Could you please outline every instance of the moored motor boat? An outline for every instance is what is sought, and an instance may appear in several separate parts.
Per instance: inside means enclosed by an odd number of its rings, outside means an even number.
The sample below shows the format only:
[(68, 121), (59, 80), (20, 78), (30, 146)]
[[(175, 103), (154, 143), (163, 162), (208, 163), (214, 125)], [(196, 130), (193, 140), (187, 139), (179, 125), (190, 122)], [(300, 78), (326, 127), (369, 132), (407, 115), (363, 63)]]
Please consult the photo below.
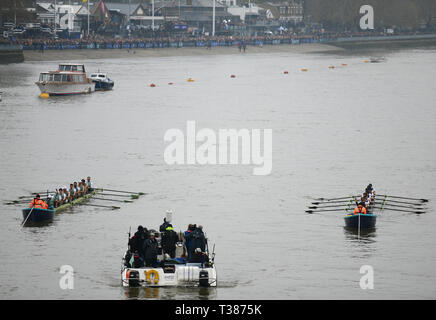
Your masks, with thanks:
[(385, 62), (386, 60), (386, 58), (384, 57), (371, 57), (369, 61), (372, 63), (378, 63)]
[(90, 78), (95, 84), (95, 90), (98, 91), (111, 90), (114, 86), (114, 81), (109, 78), (106, 73), (98, 72), (94, 73), (92, 73)]
[(70, 64), (60, 64), (58, 70), (54, 71), (43, 72), (40, 74), (39, 81), (35, 82), (42, 94), (46, 93), (51, 96), (60, 95), (69, 95), (89, 93), (95, 91), (95, 83), (90, 79), (86, 77), (85, 68), (83, 64)]

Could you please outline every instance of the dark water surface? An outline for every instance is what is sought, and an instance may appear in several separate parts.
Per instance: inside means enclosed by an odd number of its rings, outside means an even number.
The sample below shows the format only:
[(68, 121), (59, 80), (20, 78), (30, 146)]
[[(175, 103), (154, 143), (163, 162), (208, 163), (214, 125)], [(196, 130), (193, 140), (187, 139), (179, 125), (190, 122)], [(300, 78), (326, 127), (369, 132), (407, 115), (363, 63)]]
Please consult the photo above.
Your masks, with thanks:
[[(131, 297), (181, 299), (373, 299), (436, 298), (436, 253), (435, 249), (436, 155), (436, 50), (408, 49), (388, 54), (386, 63), (374, 64), (363, 63), (367, 56), (356, 54), (349, 56), (293, 53), (152, 58), (123, 60), (83, 61), (88, 71), (106, 70), (115, 81), (115, 91), (80, 96), (40, 99), (35, 82), (40, 72), (55, 69), (57, 62), (28, 63), (0, 66), (0, 91), (4, 91), (0, 109), (0, 249), (0, 299), (123, 299)], [(121, 258), (126, 248), (128, 230), (140, 224), (157, 228), (168, 209), (173, 209), (175, 230), (184, 230), (190, 222), (203, 225), (211, 243), (215, 243), (219, 286), (215, 289), (164, 288), (145, 290), (123, 290), (120, 281)], [(185, 132), (187, 120), (195, 120), (198, 128), (225, 129), (273, 129), (273, 170), (269, 176), (254, 176), (250, 165), (168, 166), (162, 157), (167, 144), (163, 139), (166, 129), (178, 128)], [(97, 186), (150, 193), (133, 203), (122, 204), (119, 210), (82, 206), (58, 215), (50, 226), (20, 229), (22, 207), (3, 205), (4, 200), (12, 200), (31, 191), (51, 189), (91, 174)], [(379, 193), (431, 199), (429, 210), (424, 216), (385, 210), (378, 218), (376, 231), (359, 239), (344, 229), (343, 212), (331, 212), (309, 215), (304, 212), (312, 197), (341, 197), (360, 192), (370, 181)], [(59, 267), (70, 264), (75, 270), (74, 290), (61, 290)], [(361, 265), (371, 265), (374, 269), (374, 290), (362, 290), (359, 285)], [(116, 204), (92, 199), (93, 204)], [(185, 82), (190, 76), (195, 82)], [(329, 65), (339, 66), (330, 71)]]

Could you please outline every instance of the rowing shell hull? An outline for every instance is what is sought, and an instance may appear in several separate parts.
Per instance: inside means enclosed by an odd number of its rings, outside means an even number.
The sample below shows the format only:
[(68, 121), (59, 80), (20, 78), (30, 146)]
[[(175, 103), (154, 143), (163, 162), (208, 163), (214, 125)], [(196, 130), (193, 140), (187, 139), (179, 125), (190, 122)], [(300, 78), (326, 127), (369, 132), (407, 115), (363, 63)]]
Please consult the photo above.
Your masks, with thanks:
[(69, 208), (73, 207), (74, 205), (78, 205), (86, 201), (94, 195), (98, 193), (97, 189), (79, 198), (74, 200), (70, 203), (67, 203), (60, 206), (56, 208), (55, 209), (56, 214), (66, 210)]
[[(25, 220), (27, 219), (26, 223), (28, 222), (32, 222), (36, 223), (41, 222), (48, 222), (53, 220), (53, 219), (55, 211), (56, 210), (52, 209), (32, 208), (25, 208), (27, 209), (22, 209), (23, 217), (24, 221)], [(30, 212), (30, 215), (28, 219), (27, 218), (29, 214)]]
[(345, 224), (347, 228), (355, 229), (359, 229), (359, 218), (360, 216), (360, 229), (371, 229), (375, 228), (376, 224), (376, 220), (377, 216), (373, 214), (359, 214), (355, 215), (350, 215), (345, 217)]

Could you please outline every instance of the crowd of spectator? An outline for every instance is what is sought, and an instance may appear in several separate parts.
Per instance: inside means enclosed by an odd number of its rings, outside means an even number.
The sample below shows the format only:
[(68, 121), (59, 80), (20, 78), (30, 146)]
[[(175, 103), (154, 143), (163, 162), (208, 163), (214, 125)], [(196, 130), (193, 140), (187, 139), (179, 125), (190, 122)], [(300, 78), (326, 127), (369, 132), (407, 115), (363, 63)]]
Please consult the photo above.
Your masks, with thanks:
[(188, 35), (172, 37), (117, 38), (101, 36), (96, 36), (87, 38), (77, 39), (45, 38), (32, 38), (28, 39), (24, 38), (0, 39), (0, 44), (13, 44), (22, 45), (24, 50), (39, 50), (86, 49), (132, 49), (136, 48), (201, 47), (228, 46), (236, 46), (242, 43), (249, 45), (288, 44), (292, 44), (324, 42), (333, 41), (339, 38), (344, 38), (387, 35), (383, 32), (359, 33), (331, 33), (320, 32), (307, 35), (300, 35), (293, 33), (287, 33), (266, 35), (248, 36), (188, 36)]

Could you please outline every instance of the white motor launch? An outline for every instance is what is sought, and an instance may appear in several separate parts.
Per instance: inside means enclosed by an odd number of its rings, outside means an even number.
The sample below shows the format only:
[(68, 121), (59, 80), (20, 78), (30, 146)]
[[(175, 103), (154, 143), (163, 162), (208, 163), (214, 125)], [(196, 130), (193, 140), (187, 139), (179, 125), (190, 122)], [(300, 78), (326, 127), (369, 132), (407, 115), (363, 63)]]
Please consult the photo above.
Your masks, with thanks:
[[(162, 246), (162, 238), (166, 236), (161, 225), (161, 233), (151, 229), (144, 233), (149, 235), (153, 234), (158, 244), (157, 262), (152, 266), (148, 266), (144, 262), (138, 250), (134, 251), (131, 241), (134, 237), (129, 240), (129, 247), (125, 254), (121, 271), (122, 285), (125, 287), (137, 287), (141, 286), (148, 287), (179, 286), (206, 287), (217, 287), (217, 276), (214, 259), (215, 255), (214, 250), (210, 254), (207, 239), (204, 235), (205, 249), (195, 248), (195, 253), (192, 247), (189, 255), (184, 233), (178, 231), (172, 259)], [(167, 210), (163, 225), (171, 227), (167, 231), (172, 229), (171, 224), (173, 217), (173, 211)], [(199, 225), (197, 232), (202, 233), (202, 227)], [(194, 232), (197, 227), (193, 224)]]

